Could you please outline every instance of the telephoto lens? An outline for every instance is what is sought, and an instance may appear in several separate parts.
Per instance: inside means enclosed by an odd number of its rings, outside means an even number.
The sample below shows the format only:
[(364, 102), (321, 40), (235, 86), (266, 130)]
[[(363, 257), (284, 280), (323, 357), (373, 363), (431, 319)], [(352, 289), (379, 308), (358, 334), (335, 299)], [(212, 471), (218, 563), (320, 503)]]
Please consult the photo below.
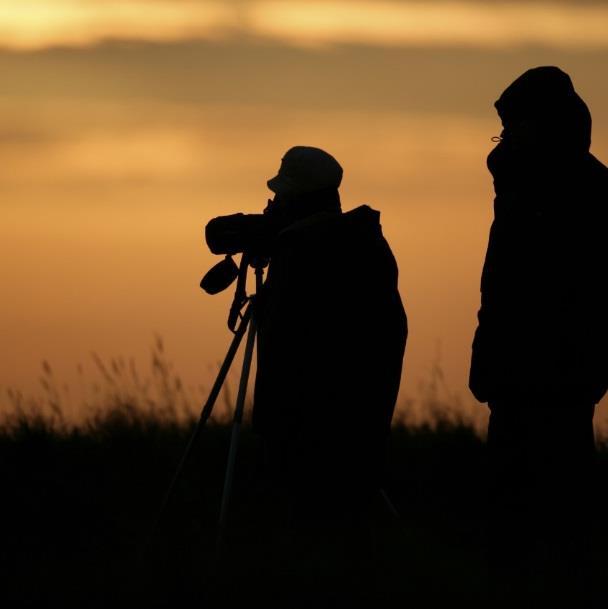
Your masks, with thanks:
[(267, 215), (261, 214), (248, 214), (238, 213), (212, 219), (207, 225), (205, 231), (206, 242), (211, 252), (215, 254), (225, 254), (232, 255), (243, 252), (257, 253), (262, 254), (267, 250), (274, 232), (272, 219)]

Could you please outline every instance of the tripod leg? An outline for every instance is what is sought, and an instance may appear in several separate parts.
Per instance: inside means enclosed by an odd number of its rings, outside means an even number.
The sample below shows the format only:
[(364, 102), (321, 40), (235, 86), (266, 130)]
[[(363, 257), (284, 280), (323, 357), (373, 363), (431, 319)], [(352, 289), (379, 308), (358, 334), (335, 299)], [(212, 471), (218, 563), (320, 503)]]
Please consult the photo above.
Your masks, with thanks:
[(386, 492), (383, 488), (379, 488), (380, 495), (384, 502), (387, 508), (390, 513), (396, 520), (400, 520), (400, 516), (399, 513)]
[(191, 435), (165, 495), (153, 527), (150, 534), (150, 540), (154, 535), (172, 495), (176, 483), (179, 478), (196, 439), (206, 424), (211, 415), (212, 411), (231, 365), (237, 352), (248, 325), (251, 325), (251, 305), (249, 305), (244, 314), (241, 322), (234, 336), (225, 358), (196, 425)]
[(240, 428), (241, 425), (248, 382), (253, 352), (256, 330), (255, 314), (250, 321), (238, 393), (234, 415), (230, 446), (223, 491), (218, 526), (217, 547), (218, 553), (222, 545), (228, 504), (232, 486)]

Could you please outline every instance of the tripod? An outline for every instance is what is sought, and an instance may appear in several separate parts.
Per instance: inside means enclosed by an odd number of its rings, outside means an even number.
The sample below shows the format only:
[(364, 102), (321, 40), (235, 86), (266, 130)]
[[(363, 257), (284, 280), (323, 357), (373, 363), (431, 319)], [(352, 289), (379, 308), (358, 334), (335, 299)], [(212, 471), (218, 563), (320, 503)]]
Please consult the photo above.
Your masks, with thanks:
[[(250, 263), (249, 257), (244, 254), (240, 267), (236, 292), (229, 316), (228, 324), (234, 336), (208, 397), (163, 499), (152, 533), (154, 534), (168, 505), (177, 482), (199, 435), (206, 426), (225, 380), (244, 336), (247, 332), (247, 337), (232, 426), (231, 438), (218, 520), (217, 547), (218, 553), (222, 546), (229, 502), (232, 486), (240, 431), (257, 329), (256, 298), (260, 292), (263, 284), (263, 269), (266, 263), (255, 261), (251, 263), (255, 270), (256, 294), (247, 296), (245, 288), (247, 270)], [(241, 310), (246, 305), (245, 311), (241, 315)]]
[[(261, 259), (251, 258), (244, 253), (238, 272), (238, 282), (228, 321), (229, 328), (234, 332), (234, 336), (208, 397), (167, 490), (150, 537), (154, 534), (168, 505), (177, 482), (199, 435), (203, 430), (211, 415), (217, 399), (244, 336), (247, 332), (247, 338), (232, 425), (231, 438), (219, 514), (216, 547), (218, 555), (222, 547), (233, 480), (241, 425), (257, 329), (257, 299), (263, 286), (263, 270), (268, 261)], [(248, 296), (245, 290), (247, 271), (250, 264), (255, 270), (256, 293)], [(384, 489), (378, 489), (383, 502), (392, 516), (399, 519), (399, 514), (387, 495)], [(245, 312), (240, 313), (245, 306)]]

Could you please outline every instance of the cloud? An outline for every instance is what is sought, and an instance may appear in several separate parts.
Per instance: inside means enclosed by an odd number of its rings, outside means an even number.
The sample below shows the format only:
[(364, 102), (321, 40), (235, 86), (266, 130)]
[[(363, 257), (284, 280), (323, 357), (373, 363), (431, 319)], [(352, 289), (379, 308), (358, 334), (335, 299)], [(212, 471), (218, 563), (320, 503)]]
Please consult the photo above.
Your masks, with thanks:
[(20, 0), (20, 3), (6, 3), (0, 6), (0, 44), (12, 49), (37, 49), (52, 46), (79, 46), (93, 44), (108, 38), (119, 38), (154, 41), (173, 40), (198, 36), (209, 37), (219, 28), (228, 27), (232, 22), (233, 10), (229, 3), (212, 1), (203, 3), (190, 1), (177, 3), (166, 1), (147, 2), (140, 0), (90, 0), (85, 2), (76, 0)]
[(77, 139), (56, 145), (52, 155), (52, 162), (45, 167), (46, 176), (50, 178), (102, 179), (106, 180), (139, 179), (155, 180), (188, 178), (195, 173), (204, 159), (203, 148), (192, 133), (183, 130), (155, 127), (144, 129), (134, 129), (124, 132), (89, 132)]
[(22, 0), (0, 6), (0, 45), (15, 49), (36, 49), (57, 45), (68, 46), (91, 45), (110, 38), (156, 41), (182, 40), (188, 38), (217, 39), (256, 37), (298, 45), (329, 45), (351, 43), (385, 46), (460, 46), (479, 48), (499, 48), (534, 45), (556, 48), (591, 49), (608, 47), (605, 25), (608, 21), (608, 7), (600, 3), (532, 2), (489, 2), (458, 0), (393, 2), (385, 0), (289, 0), (207, 1), (175, 0)]
[(304, 44), (359, 43), (392, 46), (452, 46), (506, 48), (515, 46), (538, 45), (554, 48), (608, 48), (606, 29), (608, 21), (608, 8), (597, 5), (548, 5), (544, 3), (532, 2), (526, 4), (466, 2), (415, 2), (397, 3), (384, 1), (351, 3), (342, 1), (300, 1), (280, 2), (276, 0), (267, 0), (251, 4), (250, 29), (261, 35), (286, 41)]
[[(427, 181), (428, 168), (435, 160), (450, 159), (443, 171), (457, 177), (476, 162), (477, 145), (488, 146), (492, 126), (473, 119), (468, 121), (446, 117), (410, 118), (387, 113), (363, 124), (359, 114), (325, 113), (293, 111), (277, 112), (238, 108), (181, 110), (179, 121), (173, 115), (181, 109), (168, 105), (154, 113), (142, 108), (143, 120), (136, 125), (109, 117), (102, 123), (92, 110), (59, 105), (54, 108), (58, 123), (79, 113), (88, 115), (92, 124), (68, 133), (58, 131), (55, 138), (0, 141), (0, 159), (3, 169), (2, 185), (13, 184), (26, 188), (36, 185), (54, 186), (60, 189), (93, 182), (122, 188), (125, 181), (172, 185), (179, 183), (192, 185), (201, 191), (228, 192), (231, 197), (237, 196), (240, 182), (265, 194), (265, 181), (277, 169), (282, 153), (293, 143), (313, 144), (326, 148), (344, 160), (348, 175), (346, 183), (357, 184), (360, 176), (367, 176), (362, 182), (372, 182), (375, 189), (394, 191), (395, 181), (405, 180), (422, 192), (434, 189)], [(459, 155), (452, 155), (455, 148), (460, 148)]]
[[(367, 47), (358, 45), (320, 49), (301, 48), (249, 40), (238, 42), (191, 41), (168, 43), (117, 42), (86, 48), (40, 50), (29, 53), (0, 52), (0, 96), (20, 107), (20, 121), (25, 115), (27, 125), (43, 120), (45, 109), (52, 100), (72, 100), (75, 104), (116, 103), (118, 114), (129, 111), (121, 106), (131, 101), (148, 107), (153, 103), (219, 106), (269, 107), (276, 109), (305, 109), (378, 112), (392, 111), (493, 116), (492, 104), (502, 90), (522, 71), (534, 65), (558, 65), (572, 74), (574, 82), (595, 112), (608, 106), (608, 84), (597, 76), (603, 74), (608, 55), (606, 51), (553, 51), (545, 49), (496, 50)], [(62, 128), (69, 130), (79, 118), (75, 116), (66, 118)], [(129, 116), (129, 120), (139, 121), (140, 108)]]

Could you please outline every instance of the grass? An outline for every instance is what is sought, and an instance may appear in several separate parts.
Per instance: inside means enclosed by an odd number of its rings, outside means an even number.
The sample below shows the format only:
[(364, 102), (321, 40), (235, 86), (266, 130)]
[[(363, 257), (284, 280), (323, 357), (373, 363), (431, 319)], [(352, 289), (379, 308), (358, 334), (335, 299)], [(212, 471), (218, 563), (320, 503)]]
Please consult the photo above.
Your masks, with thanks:
[[(48, 362), (42, 365), (43, 396), (34, 400), (14, 391), (5, 393), (5, 417), (0, 428), (0, 472), (3, 481), (2, 560), (4, 606), (69, 607), (286, 607), (284, 596), (301, 583), (306, 560), (288, 562), (289, 545), (281, 528), (281, 505), (266, 491), (260, 441), (246, 424), (243, 430), (224, 555), (216, 561), (214, 539), (230, 431), (225, 409), (219, 411), (196, 444), (162, 522), (151, 540), (149, 536), (163, 495), (190, 434), (197, 414), (196, 397), (186, 390), (167, 359), (161, 341), (156, 342), (151, 368), (145, 379), (129, 361), (94, 359), (99, 375), (83, 402), (84, 418), (66, 416), (68, 391), (56, 380)], [(446, 389), (438, 366), (422, 387), (419, 401), (404, 404), (395, 422), (391, 440), (391, 466), (385, 489), (401, 516), (396, 520), (379, 498), (373, 516), (374, 563), (370, 566), (376, 586), (374, 605), (380, 607), (440, 607), (454, 605), (482, 606), (485, 588), (484, 533), (486, 523), (484, 419), (471, 416)], [(601, 472), (608, 472), (607, 450), (600, 450)], [(608, 531), (601, 525), (597, 533), (608, 543)], [(232, 400), (228, 391), (222, 398), (228, 406)], [(273, 573), (273, 587), (263, 585)]]

